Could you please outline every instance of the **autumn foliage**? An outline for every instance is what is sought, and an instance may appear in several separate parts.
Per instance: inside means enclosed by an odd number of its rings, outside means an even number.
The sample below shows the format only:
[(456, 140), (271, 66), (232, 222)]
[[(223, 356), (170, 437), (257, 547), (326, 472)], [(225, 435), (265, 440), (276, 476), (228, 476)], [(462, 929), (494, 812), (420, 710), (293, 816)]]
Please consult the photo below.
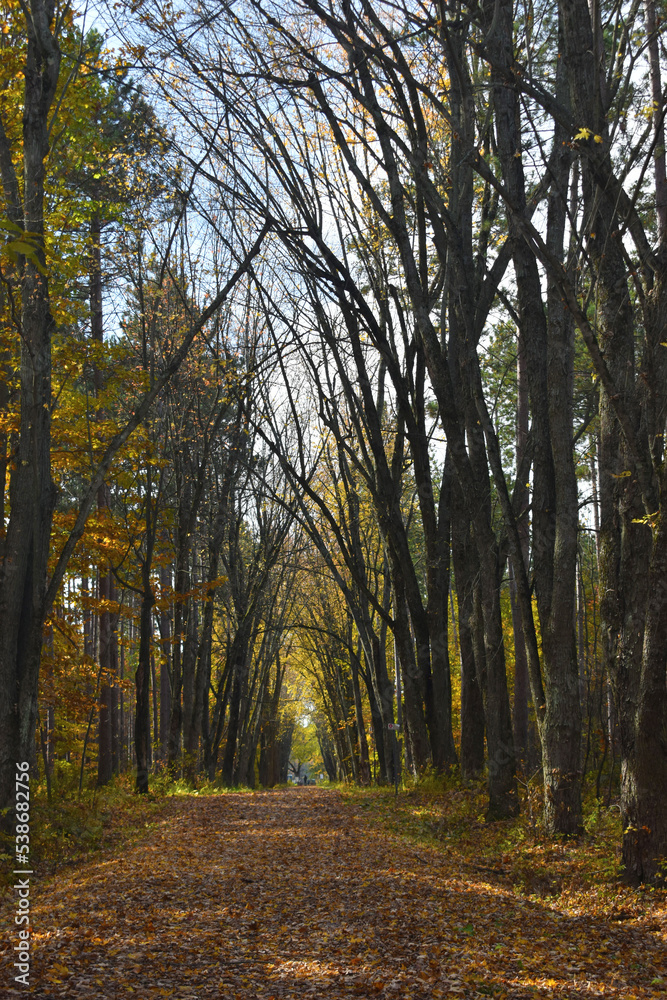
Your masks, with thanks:
[[(315, 789), (175, 797), (155, 803), (137, 840), (108, 840), (102, 852), (71, 861), (41, 879), (34, 907), (34, 970), (41, 996), (102, 999), (111, 996), (236, 998), (382, 997), (528, 1000), (537, 997), (608, 997), (620, 1000), (657, 1000), (665, 995), (665, 894), (621, 889), (611, 873), (616, 836), (613, 816), (598, 815), (579, 843), (552, 843), (525, 819), (489, 826), (474, 814), (484, 809), (483, 791), (450, 786), (417, 789), (395, 800), (389, 792), (337, 792)], [(20, 990), (4, 985), (6, 997), (21, 996)]]

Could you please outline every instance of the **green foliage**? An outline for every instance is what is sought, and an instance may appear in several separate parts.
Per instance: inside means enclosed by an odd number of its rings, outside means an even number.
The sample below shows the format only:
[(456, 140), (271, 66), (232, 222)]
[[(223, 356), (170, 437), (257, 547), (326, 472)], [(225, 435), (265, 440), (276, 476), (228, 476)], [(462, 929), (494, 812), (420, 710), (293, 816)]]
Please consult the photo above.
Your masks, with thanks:
[(480, 364), (489, 411), (493, 419), (502, 453), (503, 465), (506, 472), (513, 469), (515, 464), (514, 456), (516, 433), (517, 377), (517, 351), (516, 330), (513, 324), (508, 322), (501, 322), (496, 325), (480, 360)]
[[(78, 768), (74, 765), (59, 761), (58, 772), (54, 777), (54, 792), (50, 806), (47, 801), (45, 784), (40, 784), (31, 793), (31, 859), (42, 875), (67, 862), (82, 861), (94, 853), (103, 850), (122, 850), (153, 825), (168, 807), (169, 799), (164, 795), (137, 796), (134, 792), (134, 777), (130, 774), (117, 777), (102, 789), (91, 789), (78, 796)], [(2, 859), (2, 875), (8, 880), (12, 879), (13, 855), (7, 855), (9, 861)]]
[(298, 721), (294, 730), (290, 758), (308, 766), (324, 768), (318, 740), (315, 721), (310, 717), (305, 717)]

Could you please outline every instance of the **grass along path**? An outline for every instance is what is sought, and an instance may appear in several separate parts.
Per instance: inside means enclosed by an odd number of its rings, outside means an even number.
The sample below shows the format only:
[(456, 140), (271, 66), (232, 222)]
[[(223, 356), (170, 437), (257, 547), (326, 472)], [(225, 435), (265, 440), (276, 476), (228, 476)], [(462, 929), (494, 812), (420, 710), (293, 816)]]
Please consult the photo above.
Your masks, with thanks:
[(176, 799), (154, 830), (123, 853), (91, 860), (33, 883), (31, 987), (12, 985), (13, 936), (8, 913), (3, 920), (3, 997), (78, 998), (247, 998), (253, 1000), (358, 997), (424, 1000), (447, 998), (603, 997), (624, 1000), (666, 997), (661, 979), (667, 972), (664, 925), (638, 926), (561, 912), (552, 901), (538, 902), (519, 896), (499, 879), (461, 864), (453, 853), (413, 843), (369, 822), (356, 802), (346, 805), (337, 792), (307, 788)]

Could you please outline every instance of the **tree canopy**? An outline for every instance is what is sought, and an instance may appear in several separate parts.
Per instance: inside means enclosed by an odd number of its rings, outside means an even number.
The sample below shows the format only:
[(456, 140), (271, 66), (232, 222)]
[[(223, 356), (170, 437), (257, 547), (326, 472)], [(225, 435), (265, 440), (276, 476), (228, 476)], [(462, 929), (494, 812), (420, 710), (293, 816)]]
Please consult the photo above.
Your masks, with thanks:
[(112, 24), (88, 30), (78, 10), (46, 0), (2, 1), (0, 97), (0, 353), (0, 806), (12, 817), (15, 762), (26, 761), (52, 785), (79, 789), (133, 768), (139, 793), (161, 772), (186, 782), (273, 787), (306, 770), (362, 785), (416, 781), (428, 774), (486, 780), (486, 820), (514, 818), (536, 776), (542, 791), (542, 821), (549, 836), (577, 836), (591, 795), (621, 809), (623, 874), (631, 883), (661, 883), (667, 854), (667, 487), (663, 449), (667, 406), (667, 183), (664, 128), (664, 10), (655, 0), (536, 2), (246, 0), (181, 6), (146, 0), (115, 4)]

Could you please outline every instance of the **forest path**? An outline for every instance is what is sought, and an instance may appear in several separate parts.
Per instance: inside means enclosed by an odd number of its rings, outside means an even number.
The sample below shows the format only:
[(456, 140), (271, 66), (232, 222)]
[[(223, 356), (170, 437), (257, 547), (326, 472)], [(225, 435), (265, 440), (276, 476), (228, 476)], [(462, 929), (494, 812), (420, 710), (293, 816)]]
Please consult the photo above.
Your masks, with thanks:
[(34, 885), (31, 906), (33, 920), (31, 986), (7, 990), (6, 995), (89, 1000), (166, 997), (193, 1000), (240, 998), (250, 1000), (361, 997), (401, 1000), (561, 997), (665, 998), (660, 985), (651, 986), (660, 960), (658, 936), (601, 920), (567, 917), (549, 906), (522, 900), (511, 889), (458, 869), (445, 852), (415, 845), (369, 825), (359, 810), (345, 805), (336, 793), (313, 788), (173, 800), (173, 807), (147, 836), (121, 854), (75, 867)]

